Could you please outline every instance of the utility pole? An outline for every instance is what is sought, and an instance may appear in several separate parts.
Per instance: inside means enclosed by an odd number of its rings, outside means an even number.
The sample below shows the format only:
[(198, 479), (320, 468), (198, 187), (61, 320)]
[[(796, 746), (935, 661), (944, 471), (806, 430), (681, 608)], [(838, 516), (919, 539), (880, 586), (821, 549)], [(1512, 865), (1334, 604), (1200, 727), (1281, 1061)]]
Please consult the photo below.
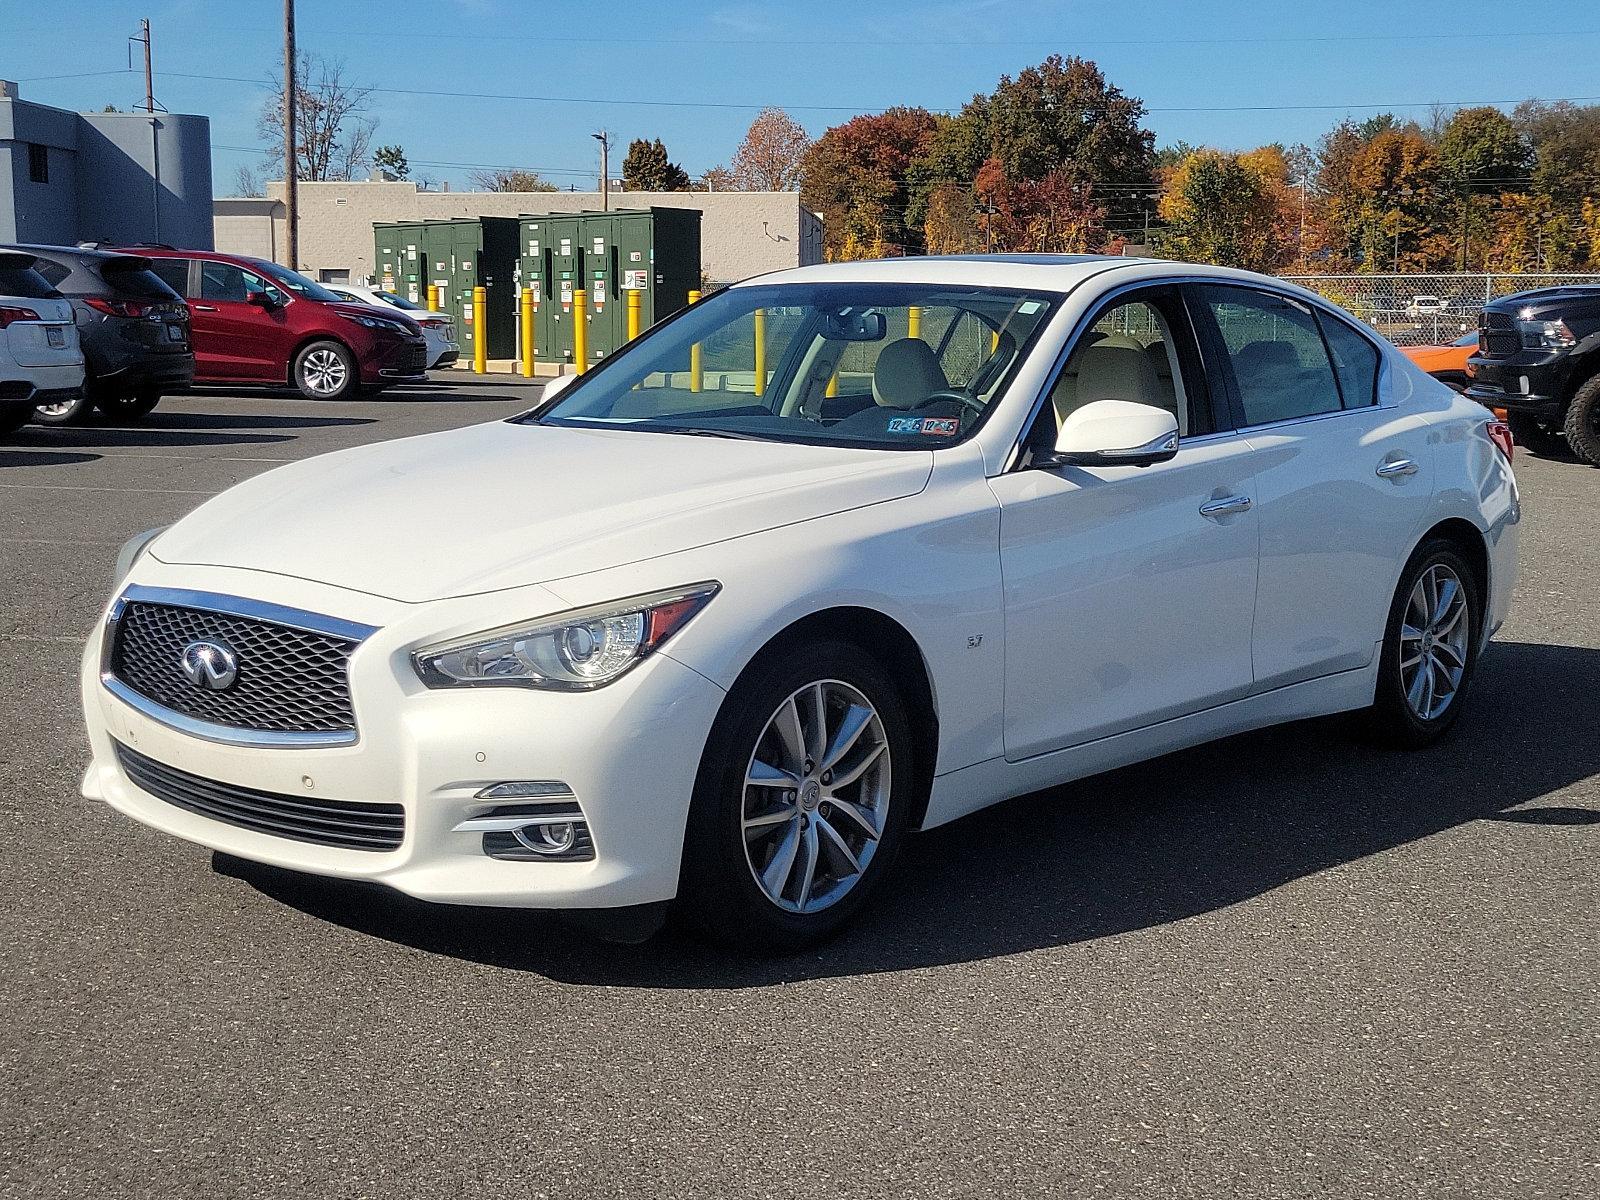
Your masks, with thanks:
[(284, 67), (283, 112), (285, 203), (286, 231), (285, 240), (286, 266), (294, 270), (298, 264), (296, 111), (298, 98), (296, 60), (294, 0), (284, 0)]
[(150, 22), (148, 17), (140, 20), (140, 33), (131, 40), (141, 43), (143, 47), (145, 91), (145, 104), (147, 113), (153, 114), (155, 106), (153, 86), (152, 44)]
[(602, 201), (602, 211), (609, 211), (609, 135), (607, 131), (602, 130), (591, 135), (600, 143), (601, 153), (601, 168), (600, 189)]

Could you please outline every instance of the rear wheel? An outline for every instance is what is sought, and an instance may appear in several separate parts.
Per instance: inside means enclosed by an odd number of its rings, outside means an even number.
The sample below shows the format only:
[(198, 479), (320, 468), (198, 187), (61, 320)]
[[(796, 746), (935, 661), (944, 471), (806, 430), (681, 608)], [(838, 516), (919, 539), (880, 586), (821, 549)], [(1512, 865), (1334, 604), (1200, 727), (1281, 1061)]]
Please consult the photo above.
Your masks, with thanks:
[(1579, 387), (1568, 409), (1564, 424), (1566, 440), (1575, 455), (1590, 465), (1600, 466), (1600, 374)]
[(38, 406), (35, 410), (35, 419), (42, 424), (60, 426), (78, 426), (91, 422), (97, 406), (89, 388), (85, 387), (76, 397)]
[(679, 903), (680, 912), (704, 934), (743, 949), (764, 952), (795, 950), (834, 934), (866, 903), (898, 849), (908, 823), (918, 776), (906, 707), (893, 681), (866, 651), (847, 642), (801, 643), (755, 662), (730, 692), (710, 736), (698, 776), (687, 833)]
[(146, 389), (131, 395), (123, 394), (101, 397), (96, 402), (96, 406), (105, 417), (114, 421), (133, 421), (142, 418), (154, 409), (161, 398), (161, 392)]
[(360, 386), (358, 367), (351, 352), (340, 343), (330, 340), (312, 342), (303, 348), (296, 357), (293, 366), (293, 381), (303, 396), (315, 400), (339, 400), (351, 397)]
[(1543, 456), (1559, 455), (1566, 450), (1566, 443), (1559, 424), (1538, 418), (1530, 414), (1512, 411), (1507, 413), (1507, 422), (1511, 429), (1515, 442), (1536, 454)]
[(1421, 748), (1441, 738), (1459, 716), (1476, 663), (1484, 611), (1476, 577), (1454, 542), (1433, 538), (1421, 546), (1409, 562), (1395, 594), (1384, 639), (1375, 702), (1365, 715), (1369, 731), (1380, 740), (1404, 748)]

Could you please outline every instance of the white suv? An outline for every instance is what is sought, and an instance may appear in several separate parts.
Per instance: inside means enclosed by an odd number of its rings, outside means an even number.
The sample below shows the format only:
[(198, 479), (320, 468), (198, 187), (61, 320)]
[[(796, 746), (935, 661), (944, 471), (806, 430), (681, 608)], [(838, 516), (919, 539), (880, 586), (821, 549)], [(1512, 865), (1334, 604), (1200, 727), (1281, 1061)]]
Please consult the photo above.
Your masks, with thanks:
[(77, 398), (84, 383), (84, 362), (71, 306), (35, 268), (36, 258), (24, 253), (0, 252), (0, 433), (12, 432), (28, 422), (36, 406)]
[(399, 308), (422, 328), (427, 347), (429, 369), (452, 365), (459, 360), (459, 346), (455, 338), (454, 322), (448, 314), (431, 311), (399, 295), (369, 286), (343, 283), (323, 284), (343, 299), (380, 308)]

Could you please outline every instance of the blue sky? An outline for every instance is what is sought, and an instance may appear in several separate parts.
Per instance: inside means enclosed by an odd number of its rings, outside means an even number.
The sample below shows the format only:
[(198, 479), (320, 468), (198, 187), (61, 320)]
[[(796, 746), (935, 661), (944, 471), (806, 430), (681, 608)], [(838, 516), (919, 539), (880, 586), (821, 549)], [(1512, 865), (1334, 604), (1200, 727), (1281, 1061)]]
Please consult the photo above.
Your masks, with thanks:
[[(344, 62), (352, 80), (372, 86), (376, 139), (403, 144), (417, 172), (464, 187), (471, 166), (526, 166), (563, 185), (594, 186), (595, 128), (610, 128), (619, 147), (636, 136), (659, 136), (692, 174), (728, 160), (757, 106), (783, 105), (815, 135), (852, 114), (904, 103), (945, 110), (1053, 51), (1097, 60), (1113, 83), (1144, 100), (1159, 144), (1182, 140), (1238, 148), (1270, 141), (1310, 141), (1346, 112), (1362, 118), (1382, 106), (1422, 114), (1430, 102), (1514, 101), (1527, 96), (1600, 98), (1600, 16), (1580, 5), (1534, 10), (1498, 3), (1376, 0), (1143, 0), (1136, 4), (1052, 0), (812, 0), (659, 0), (653, 3), (594, 0), (298, 0), (301, 47)], [(142, 98), (141, 75), (125, 72), (128, 37), (146, 15), (154, 28), (158, 99), (171, 110), (211, 116), (217, 192), (230, 192), (237, 164), (257, 161), (255, 117), (280, 54), (278, 0), (142, 0), (138, 2), (0, 0), (0, 77), (20, 79), (24, 97), (69, 108), (127, 107)], [(416, 92), (509, 94), (543, 99), (487, 99)]]

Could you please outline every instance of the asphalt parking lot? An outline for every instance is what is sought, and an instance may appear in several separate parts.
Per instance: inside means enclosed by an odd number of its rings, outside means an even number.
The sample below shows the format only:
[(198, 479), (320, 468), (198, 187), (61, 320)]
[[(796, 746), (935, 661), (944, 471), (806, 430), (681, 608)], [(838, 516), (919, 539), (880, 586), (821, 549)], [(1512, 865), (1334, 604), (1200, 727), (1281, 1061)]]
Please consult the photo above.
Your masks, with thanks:
[(901, 859), (887, 899), (840, 942), (795, 960), (739, 961), (670, 933), (640, 947), (600, 945), (538, 915), (425, 907), (385, 892), (254, 867), (157, 834), (77, 796), (85, 749), (74, 683), (78, 651), (108, 592), (117, 545), (245, 477), (308, 454), (508, 415), (536, 395), (516, 381), (457, 377), (348, 406), (221, 392), (168, 400), (141, 426), (27, 430), (0, 446), (0, 1195), (21, 1197), (932, 1196), (1008, 1195), (1561, 1197), (1600, 1194), (1600, 736), (1600, 470), (1518, 454), (1528, 517), (1515, 616), (1482, 663), (1469, 712), (1446, 744), (1409, 757), (1364, 747), (1332, 720), (1250, 735), (1011, 803), (918, 838)]

